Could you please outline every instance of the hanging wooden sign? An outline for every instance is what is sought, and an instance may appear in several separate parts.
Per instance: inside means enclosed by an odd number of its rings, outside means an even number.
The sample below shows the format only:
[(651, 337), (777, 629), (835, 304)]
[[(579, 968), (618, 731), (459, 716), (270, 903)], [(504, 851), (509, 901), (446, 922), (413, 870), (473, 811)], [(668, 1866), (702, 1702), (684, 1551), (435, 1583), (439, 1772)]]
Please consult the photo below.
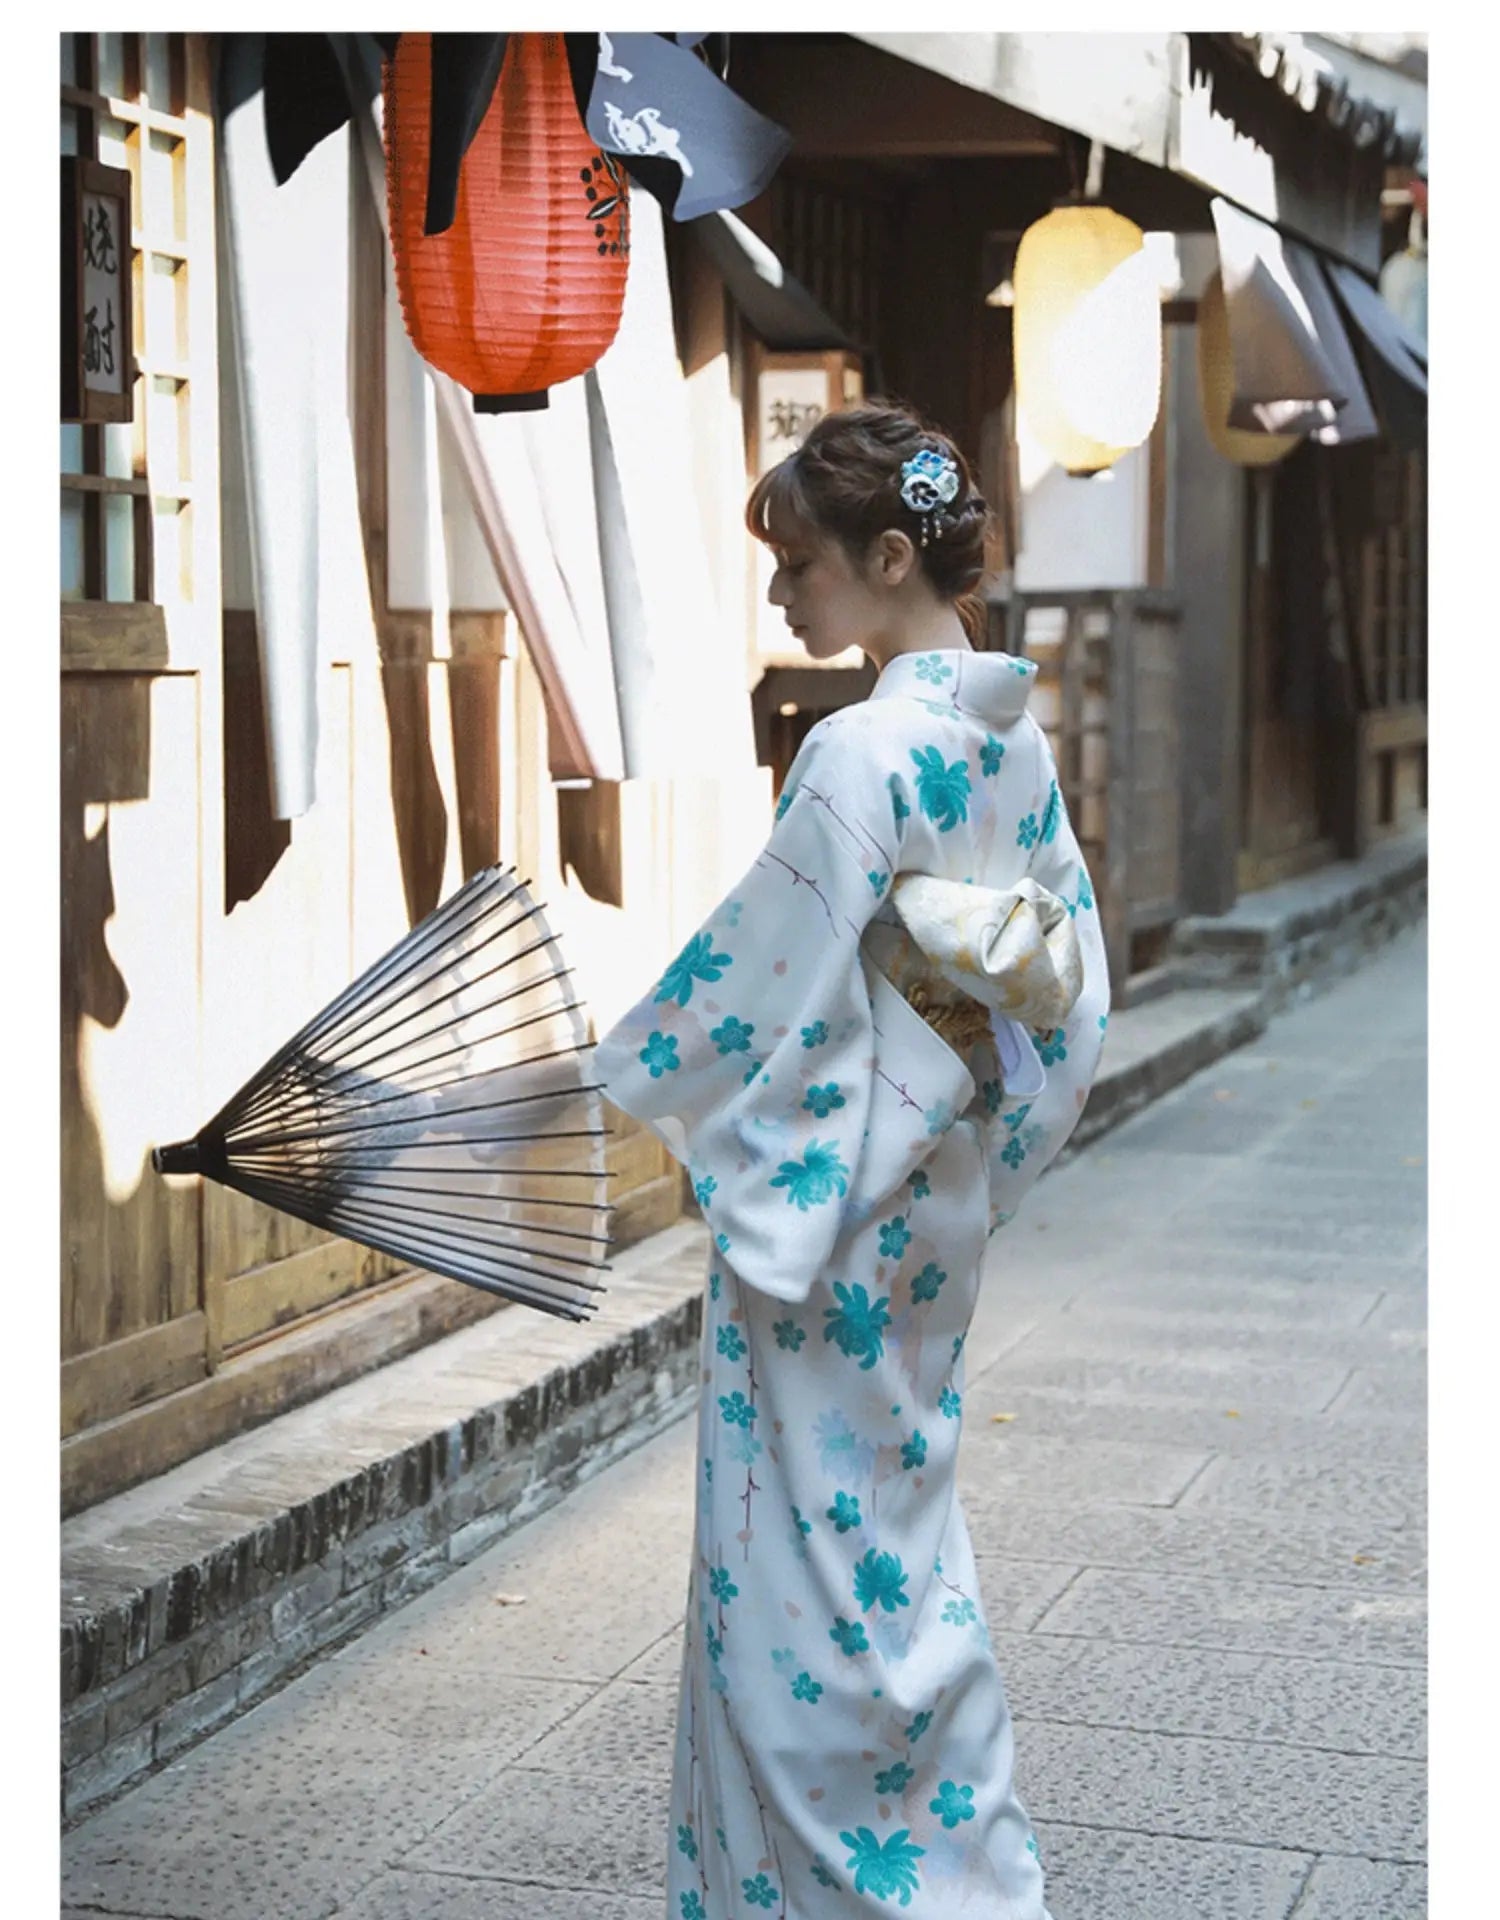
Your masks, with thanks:
[(131, 421), (136, 368), (132, 348), (131, 182), (129, 172), (75, 156), (61, 158), (61, 420), (71, 422), (118, 423)]

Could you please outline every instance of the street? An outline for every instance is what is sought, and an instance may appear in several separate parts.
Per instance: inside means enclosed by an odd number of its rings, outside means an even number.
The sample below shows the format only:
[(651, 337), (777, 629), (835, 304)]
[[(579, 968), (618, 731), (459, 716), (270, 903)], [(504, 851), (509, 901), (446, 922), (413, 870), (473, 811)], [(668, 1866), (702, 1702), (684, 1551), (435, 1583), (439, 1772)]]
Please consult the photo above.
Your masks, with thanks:
[[(960, 1484), (1017, 1728), (1019, 1789), (1037, 1824), (1053, 1920), (1408, 1920), (1425, 1913), (1425, 929), (1418, 930), (1051, 1174), (995, 1240), (969, 1345)], [(684, 1420), (63, 1838), (63, 1912), (73, 1920), (324, 1920), (662, 1920), (665, 1810), (695, 1460), (691, 1422)]]

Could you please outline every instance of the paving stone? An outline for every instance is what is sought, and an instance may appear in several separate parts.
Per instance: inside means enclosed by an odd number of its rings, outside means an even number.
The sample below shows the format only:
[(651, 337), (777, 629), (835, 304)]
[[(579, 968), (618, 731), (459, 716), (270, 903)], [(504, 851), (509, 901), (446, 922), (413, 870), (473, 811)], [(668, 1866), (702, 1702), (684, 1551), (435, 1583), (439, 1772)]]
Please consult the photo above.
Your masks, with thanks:
[(676, 1689), (619, 1679), (595, 1694), (581, 1709), (526, 1752), (526, 1767), (549, 1773), (597, 1775), (654, 1781), (665, 1793), (670, 1781), (676, 1702)]
[(1262, 1581), (1192, 1578), (1175, 1571), (1161, 1574), (1085, 1569), (1044, 1615), (1037, 1628), (1043, 1634), (1126, 1640), (1143, 1645), (1198, 1646), (1423, 1667), (1426, 1659), (1426, 1606), (1421, 1595), (1372, 1594), (1358, 1589), (1280, 1585)]
[(623, 1669), (620, 1679), (675, 1688), (679, 1682), (683, 1651), (683, 1629), (681, 1622), (663, 1635), (649, 1648)]
[(397, 1870), (381, 1874), (340, 1910), (338, 1920), (585, 1920), (662, 1920), (661, 1897), (603, 1893), (595, 1888), (545, 1888), (456, 1875)]
[(1373, 1368), (1362, 1368), (1354, 1370), (1328, 1411), (1334, 1419), (1375, 1416), (1396, 1421), (1408, 1421), (1426, 1428), (1427, 1417), (1425, 1380), (1414, 1383), (1408, 1374)]
[(1044, 1487), (1061, 1503), (1087, 1502), (1166, 1506), (1174, 1504), (1211, 1459), (1207, 1453), (1185, 1448), (1140, 1446), (1122, 1442), (1075, 1441), (1029, 1436), (1013, 1432), (1004, 1448), (985, 1454), (980, 1480), (975, 1462), (967, 1463), (966, 1502), (972, 1497), (980, 1514), (1029, 1488)]
[(567, 1775), (512, 1768), (506, 1774), (503, 1793), (477, 1796), (451, 1816), (440, 1832), (411, 1851), (402, 1864), (419, 1872), (454, 1872), (503, 1880), (523, 1878), (538, 1887), (572, 1888), (591, 1898), (593, 1889), (657, 1890), (665, 1885), (666, 1790), (655, 1782), (598, 1775)]
[[(1153, 1732), (1251, 1740), (1417, 1760), (1426, 1754), (1425, 1675), (1421, 1669), (1231, 1651), (1213, 1647), (1129, 1643), (1121, 1640), (1001, 1632), (993, 1636), (1013, 1711), (1025, 1717)], [(978, 1560), (981, 1583), (988, 1578), (990, 1563)]]
[(1428, 1912), (1426, 1868), (1418, 1866), (1397, 1866), (1382, 1862), (1342, 1858), (1322, 1858), (1315, 1863), (1302, 1898), (1295, 1910), (1295, 1920), (1418, 1920)]
[[(1111, 1353), (1108, 1336), (1093, 1334), (1090, 1322), (1073, 1321), (1065, 1331), (1041, 1330), (1037, 1338), (985, 1371), (966, 1391), (966, 1401), (986, 1416), (1002, 1409), (1016, 1391), (1029, 1386), (1076, 1396), (1078, 1403), (1104, 1408), (1136, 1400), (1230, 1406), (1240, 1404), (1318, 1413), (1346, 1386), (1350, 1369), (1340, 1360), (1251, 1360), (1210, 1350), (1185, 1359), (1172, 1356), (1170, 1339), (1136, 1343), (1154, 1348), (1156, 1358)], [(1078, 1327), (1091, 1328), (1085, 1337), (1079, 1337)]]
[(1037, 1820), (1064, 1819), (1084, 1825), (1131, 1829), (1252, 1847), (1264, 1845), (1268, 1836), (1295, 1841), (1300, 1849), (1418, 1862), (1423, 1855), (1425, 1768), (1421, 1763), (1298, 1749), (1292, 1766), (1285, 1746), (1024, 1721), (1017, 1715), (1018, 1782), (1028, 1810)]
[(1375, 1523), (1397, 1528), (1420, 1519), (1426, 1511), (1426, 1478), (1424, 1473), (1378, 1465), (1363, 1469), (1353, 1466), (1334, 1468), (1317, 1461), (1238, 1458), (1218, 1458), (1184, 1496), (1184, 1507), (1226, 1507), (1264, 1512), (1268, 1508), (1291, 1510), (1304, 1515), (1357, 1513)]
[(1241, 1846), (1075, 1825), (1064, 1821), (1037, 1819), (1036, 1826), (1046, 1878), (1046, 1898), (1052, 1920), (1210, 1920), (1286, 1920), (1308, 1871), (1307, 1855), (1263, 1846)]

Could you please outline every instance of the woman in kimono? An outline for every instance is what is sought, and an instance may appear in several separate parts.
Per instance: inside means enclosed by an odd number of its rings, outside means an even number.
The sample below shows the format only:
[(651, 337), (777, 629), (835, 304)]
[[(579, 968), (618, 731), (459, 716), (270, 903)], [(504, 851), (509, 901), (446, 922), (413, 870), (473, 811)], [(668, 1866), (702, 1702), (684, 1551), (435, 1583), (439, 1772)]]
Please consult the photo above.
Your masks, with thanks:
[(1046, 1920), (1038, 1845), (1012, 1782), (1013, 1732), (955, 1487), (967, 1334), (987, 1243), (1076, 1125), (1098, 1061), (1109, 995), (1094, 897), (1041, 728), (1026, 710), (1035, 667), (969, 644), (987, 510), (955, 445), (901, 408), (869, 406), (829, 415), (752, 493), (746, 520), (778, 561), (768, 596), (814, 659), (859, 645), (880, 671), (870, 698), (820, 720), (790, 767), (765, 851), (643, 998), (600, 1043), (596, 1059), (610, 1100), (653, 1127), (688, 1168), (713, 1238), (704, 1315), (695, 1526), (670, 1811), (668, 1920), (858, 1920), (904, 1908), (913, 1920)]

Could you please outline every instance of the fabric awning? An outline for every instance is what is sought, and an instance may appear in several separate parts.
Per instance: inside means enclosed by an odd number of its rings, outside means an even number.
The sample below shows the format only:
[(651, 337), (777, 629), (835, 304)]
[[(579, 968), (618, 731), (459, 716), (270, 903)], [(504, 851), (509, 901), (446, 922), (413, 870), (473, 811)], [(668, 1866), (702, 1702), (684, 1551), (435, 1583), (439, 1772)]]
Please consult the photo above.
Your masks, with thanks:
[(741, 314), (768, 348), (783, 351), (816, 351), (851, 348), (855, 344), (796, 277), (787, 271), (773, 249), (734, 214), (717, 211), (693, 223), (691, 230), (720, 276)]
[(1327, 262), (1324, 269), (1349, 325), (1359, 358), (1382, 419), (1393, 441), (1405, 451), (1420, 451), (1427, 442), (1427, 356), (1421, 342), (1412, 335), (1378, 293), (1361, 276), (1340, 262)]
[(1235, 379), (1228, 425), (1241, 431), (1308, 435), (1329, 444), (1375, 437), (1379, 431), (1354, 354), (1316, 256), (1311, 250), (1218, 197), (1211, 206), (1217, 238)]

